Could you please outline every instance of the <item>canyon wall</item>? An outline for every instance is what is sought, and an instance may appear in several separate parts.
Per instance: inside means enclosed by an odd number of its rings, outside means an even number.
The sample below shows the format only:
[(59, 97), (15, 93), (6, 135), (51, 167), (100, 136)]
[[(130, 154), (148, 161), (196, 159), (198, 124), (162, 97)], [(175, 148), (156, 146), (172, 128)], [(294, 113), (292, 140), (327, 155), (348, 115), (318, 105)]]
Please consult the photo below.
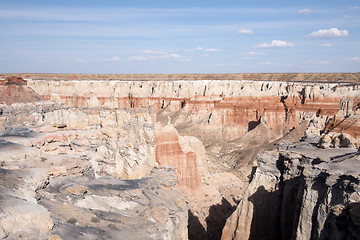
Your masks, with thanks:
[(275, 133), (280, 136), (297, 126), (302, 120), (309, 119), (320, 129), (330, 128), (335, 131), (344, 129), (357, 139), (360, 131), (359, 120), (349, 120), (360, 106), (359, 97), (360, 86), (356, 84), (316, 83), (276, 82), (223, 80), (219, 81), (120, 81), (76, 81), (28, 80), (28, 85), (41, 96), (52, 101), (63, 102), (68, 106), (87, 107), (130, 108), (146, 108), (156, 112), (163, 110), (173, 113), (180, 110), (188, 116), (176, 116), (181, 118), (177, 123), (174, 115), (171, 121), (177, 129), (183, 127), (180, 125), (200, 124), (204, 136), (221, 126), (221, 132), (218, 137), (228, 140), (234, 139), (252, 129), (262, 121)]
[(257, 165), (251, 177), (251, 181), (243, 197), (236, 210), (228, 220), (223, 230), (222, 239), (339, 239), (357, 239), (360, 233), (359, 209), (360, 193), (360, 177), (358, 169), (360, 169), (360, 155), (356, 148), (345, 149), (319, 150), (310, 142), (302, 142), (283, 146), (274, 151), (265, 152), (257, 156)]
[[(30, 200), (40, 205), (45, 217), (49, 220), (44, 231), (50, 232), (54, 220), (61, 224), (50, 233), (66, 236), (77, 222), (95, 231), (97, 220), (102, 224), (99, 229), (110, 235), (119, 230), (99, 214), (91, 215), (89, 211), (110, 209), (117, 214), (121, 211), (144, 211), (139, 205), (145, 205), (144, 217), (147, 228), (140, 233), (168, 239), (184, 239), (188, 237), (187, 228), (184, 224), (188, 208), (183, 199), (177, 201), (175, 186), (183, 192), (191, 204), (189, 212), (189, 239), (215, 239), (236, 239), (263, 239), (268, 233), (271, 239), (305, 238), (311, 236), (315, 239), (331, 231), (338, 232), (336, 218), (329, 209), (335, 205), (323, 195), (330, 192), (343, 197), (337, 201), (347, 211), (347, 199), (354, 198), (354, 193), (341, 192), (338, 188), (339, 183), (327, 174), (346, 181), (359, 178), (352, 173), (343, 175), (327, 170), (340, 166), (335, 164), (324, 166), (323, 162), (332, 162), (328, 158), (286, 153), (286, 149), (264, 153), (255, 159), (257, 154), (267, 150), (273, 150), (283, 141), (297, 141), (302, 137), (313, 139), (322, 139), (320, 143), (313, 141), (307, 148), (316, 145), (338, 151), (334, 148), (351, 146), (352, 152), (343, 152), (351, 155), (360, 144), (360, 84), (344, 81), (328, 83), (240, 80), (148, 80), (141, 79), (132, 80), (77, 80), (75, 76), (73, 80), (46, 80), (4, 81), (0, 86), (0, 117), (1, 143), (7, 146), (8, 142), (38, 151), (28, 164), (26, 155), (16, 155), (11, 163), (4, 160), (2, 167), (8, 170), (19, 170), (31, 163), (30, 168), (55, 165), (50, 172), (41, 177), (43, 185), (34, 187), (39, 200)], [(51, 204), (52, 200), (62, 204), (75, 204), (77, 208), (87, 209), (85, 213), (74, 208), (79, 214), (73, 217), (70, 212), (52, 219), (47, 217), (57, 209)], [(108, 184), (104, 188), (107, 192), (103, 197), (97, 188), (103, 180)], [(2, 226), (4, 235), (16, 233), (10, 225)], [(140, 199), (151, 196), (151, 200), (162, 204), (142, 203)], [(59, 166), (59, 161), (76, 162), (78, 165)], [(169, 207), (158, 195), (168, 194)], [(123, 203), (117, 206), (112, 194), (116, 194)], [(172, 181), (169, 174), (173, 170), (177, 181)], [(265, 219), (271, 222), (271, 229), (263, 224)], [(125, 188), (125, 194), (120, 184), (139, 187)], [(225, 222), (240, 201), (237, 211)], [(60, 190), (69, 188), (67, 195), (62, 195)], [(91, 221), (78, 217), (82, 214), (90, 217)], [(314, 182), (321, 185), (314, 193)], [(154, 226), (162, 231), (157, 232), (149, 229)], [(112, 192), (117, 185), (121, 192)], [(125, 219), (117, 218), (117, 224), (121, 223)], [(338, 160), (341, 153), (332, 155)], [(76, 186), (77, 177), (82, 183)], [(175, 210), (164, 211), (168, 207)], [(354, 230), (348, 228), (349, 235)], [(134, 223), (137, 229), (142, 226)], [(145, 190), (152, 187), (150, 193)], [(301, 206), (307, 206), (308, 211)], [(165, 179), (160, 179), (165, 174)]]

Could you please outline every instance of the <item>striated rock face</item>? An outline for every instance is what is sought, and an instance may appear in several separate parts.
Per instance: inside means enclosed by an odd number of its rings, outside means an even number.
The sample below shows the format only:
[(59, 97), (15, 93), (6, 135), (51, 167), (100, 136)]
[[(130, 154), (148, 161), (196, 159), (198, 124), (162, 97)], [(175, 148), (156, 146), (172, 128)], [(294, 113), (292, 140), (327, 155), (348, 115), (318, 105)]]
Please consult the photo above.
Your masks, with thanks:
[(4, 80), (0, 81), (0, 103), (5, 103), (8, 105), (10, 105), (14, 103), (18, 103), (37, 102), (45, 100), (33, 90), (29, 87), (26, 86), (28, 82), (20, 77), (16, 77), (12, 76), (14, 77), (8, 77)]
[[(352, 204), (360, 200), (360, 193), (359, 189), (360, 177), (358, 170), (360, 166), (360, 155), (356, 148), (344, 149), (322, 150), (314, 148), (311, 144), (305, 143), (291, 144), (277, 151), (265, 152), (257, 157), (258, 166), (251, 177), (251, 181), (242, 200), (233, 214), (227, 221), (223, 230), (222, 239), (342, 239), (346, 238), (357, 239), (359, 235), (359, 222), (354, 216), (352, 222), (344, 216), (349, 212), (341, 213), (342, 209), (351, 208)], [(342, 227), (349, 224), (347, 228)]]
[[(323, 129), (334, 121), (342, 121), (342, 117), (350, 120), (354, 116), (359, 102), (359, 85), (353, 84), (321, 83), (321, 85), (314, 83), (245, 81), (228, 80), (214, 81), (205, 80), (201, 81), (99, 81), (74, 81), (28, 80), (28, 85), (44, 98), (64, 103), (68, 106), (89, 107), (99, 106), (114, 108), (128, 107), (137, 109), (142, 108), (150, 109), (156, 112), (161, 110), (171, 118), (171, 122), (184, 136), (193, 131), (189, 124), (195, 125), (202, 130), (196, 137), (203, 140), (216, 129), (221, 128), (221, 134), (217, 135), (217, 139), (231, 140), (253, 128), (261, 122), (265, 123), (276, 135), (281, 136), (305, 119), (310, 120), (319, 129)], [(358, 120), (351, 122), (343, 121), (336, 125), (335, 131), (340, 130), (342, 126), (354, 137), (358, 138), (359, 134)]]
[[(195, 152), (191, 151), (193, 149), (189, 145), (190, 151), (185, 152), (181, 146), (179, 142), (179, 138), (178, 134), (176, 130), (172, 125), (168, 124), (156, 133), (156, 159), (159, 165), (166, 166), (177, 166), (175, 173), (178, 179), (178, 184), (184, 191), (189, 190), (194, 190), (201, 185), (201, 180), (199, 171), (198, 166), (199, 166), (198, 159)], [(187, 143), (183, 143), (184, 146)]]

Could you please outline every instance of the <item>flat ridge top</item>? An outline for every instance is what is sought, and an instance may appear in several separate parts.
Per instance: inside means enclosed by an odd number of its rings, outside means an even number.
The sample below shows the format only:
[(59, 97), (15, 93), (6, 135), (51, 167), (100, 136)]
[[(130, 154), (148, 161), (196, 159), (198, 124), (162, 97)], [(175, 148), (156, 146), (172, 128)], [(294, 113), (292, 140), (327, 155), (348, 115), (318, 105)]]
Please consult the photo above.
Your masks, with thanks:
[(69, 74), (58, 73), (0, 73), (0, 79), (5, 79), (6, 77), (13, 76), (21, 77), (26, 79), (41, 80), (115, 80), (191, 80), (250, 80), (269, 81), (310, 82), (345, 82), (360, 83), (360, 72), (355, 73), (242, 73), (210, 74), (84, 74), (78, 73), (79, 74), (67, 73)]

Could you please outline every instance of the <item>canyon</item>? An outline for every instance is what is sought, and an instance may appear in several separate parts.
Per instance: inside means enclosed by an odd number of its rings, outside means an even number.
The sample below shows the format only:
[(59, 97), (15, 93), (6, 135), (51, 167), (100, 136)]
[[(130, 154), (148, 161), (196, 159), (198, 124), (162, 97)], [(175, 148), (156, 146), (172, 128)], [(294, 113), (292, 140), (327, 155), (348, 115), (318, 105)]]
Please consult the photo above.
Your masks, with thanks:
[(357, 239), (360, 233), (360, 73), (336, 74), (290, 74), (285, 74), (109, 75), (53, 74), (1, 74), (0, 93), (0, 161), (1, 187), (0, 238), (11, 239), (261, 239)]

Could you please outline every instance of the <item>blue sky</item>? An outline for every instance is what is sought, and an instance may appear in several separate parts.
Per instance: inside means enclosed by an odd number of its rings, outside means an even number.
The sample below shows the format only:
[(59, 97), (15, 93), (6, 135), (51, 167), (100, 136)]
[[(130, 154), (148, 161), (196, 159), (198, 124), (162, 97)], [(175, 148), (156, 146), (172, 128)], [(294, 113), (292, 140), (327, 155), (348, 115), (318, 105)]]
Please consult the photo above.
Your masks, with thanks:
[(251, 72), (360, 72), (360, 0), (352, 0), (282, 1), (278, 0), (210, 1), (167, 0), (117, 1), (80, 0), (14, 1), (2, 0), (0, 4), (0, 72), (95, 73), (228, 73)]

